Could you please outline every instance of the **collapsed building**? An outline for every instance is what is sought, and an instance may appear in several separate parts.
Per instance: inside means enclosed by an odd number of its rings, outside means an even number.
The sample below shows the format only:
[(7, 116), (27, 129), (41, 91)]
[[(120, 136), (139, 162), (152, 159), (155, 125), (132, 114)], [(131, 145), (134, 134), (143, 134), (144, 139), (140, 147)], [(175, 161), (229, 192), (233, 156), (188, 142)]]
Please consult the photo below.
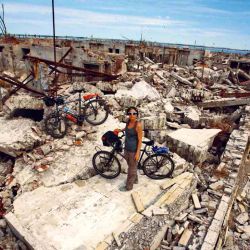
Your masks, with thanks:
[[(154, 45), (112, 42), (68, 40), (57, 39), (55, 48), (51, 39), (6, 37), (0, 41), (0, 132), (0, 217), (0, 246), (4, 249), (124, 249), (179, 249), (247, 249), (250, 243), (249, 203), (250, 199), (249, 163), (250, 145), (249, 141), (250, 127), (250, 62), (242, 55), (222, 53), (211, 53), (207, 51)], [(145, 138), (154, 139), (158, 144), (165, 145), (171, 150), (175, 164), (173, 178), (162, 180), (151, 180), (140, 172), (139, 183), (131, 192), (121, 193), (118, 188), (123, 185), (127, 170), (126, 164), (122, 162), (122, 174), (114, 180), (103, 179), (94, 172), (91, 160), (96, 148), (102, 148), (101, 137), (105, 131), (123, 127), (126, 120), (124, 110), (131, 105), (139, 108)], [(92, 127), (85, 122), (82, 126), (72, 125), (66, 136), (60, 140), (45, 134), (43, 119), (52, 110), (44, 105), (42, 98), (49, 95), (63, 95), (68, 100), (72, 99), (71, 89), (76, 86), (84, 88), (85, 92), (98, 93), (106, 100), (112, 112), (105, 123), (99, 126)]]

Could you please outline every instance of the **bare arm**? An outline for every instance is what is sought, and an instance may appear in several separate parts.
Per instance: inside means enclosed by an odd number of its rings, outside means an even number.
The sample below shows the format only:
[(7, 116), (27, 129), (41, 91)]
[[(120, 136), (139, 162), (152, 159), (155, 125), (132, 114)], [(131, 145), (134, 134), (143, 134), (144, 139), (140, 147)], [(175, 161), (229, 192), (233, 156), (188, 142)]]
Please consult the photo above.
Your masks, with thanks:
[(136, 152), (139, 156), (140, 154), (140, 152), (142, 143), (142, 139), (143, 133), (142, 126), (140, 122), (138, 122), (136, 129), (138, 137), (138, 141), (137, 150)]

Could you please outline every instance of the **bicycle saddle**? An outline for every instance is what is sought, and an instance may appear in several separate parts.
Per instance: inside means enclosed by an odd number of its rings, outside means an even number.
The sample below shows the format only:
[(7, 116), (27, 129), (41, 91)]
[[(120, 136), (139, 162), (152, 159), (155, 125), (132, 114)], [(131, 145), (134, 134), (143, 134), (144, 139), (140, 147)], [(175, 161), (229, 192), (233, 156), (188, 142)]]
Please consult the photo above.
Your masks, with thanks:
[(69, 92), (71, 93), (80, 93), (84, 91), (84, 89), (73, 89), (73, 90)]
[(151, 140), (147, 141), (142, 141), (142, 143), (147, 144), (145, 145), (150, 146), (154, 145), (154, 140)]

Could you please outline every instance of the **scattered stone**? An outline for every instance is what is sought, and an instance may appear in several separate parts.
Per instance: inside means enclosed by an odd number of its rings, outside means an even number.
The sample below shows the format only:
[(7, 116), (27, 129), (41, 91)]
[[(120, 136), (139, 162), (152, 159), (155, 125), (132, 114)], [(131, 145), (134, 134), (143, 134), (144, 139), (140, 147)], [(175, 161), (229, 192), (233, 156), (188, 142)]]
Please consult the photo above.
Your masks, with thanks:
[(246, 213), (242, 213), (235, 218), (235, 219), (238, 223), (242, 225), (246, 223), (249, 219), (248, 213), (244, 212)]
[(186, 228), (181, 237), (178, 243), (179, 245), (183, 246), (187, 246), (189, 241), (190, 241), (190, 239), (192, 235), (192, 231)]
[(196, 209), (200, 209), (201, 207), (201, 203), (200, 205), (199, 199), (197, 195), (198, 194), (192, 194), (192, 198), (194, 203), (194, 205)]

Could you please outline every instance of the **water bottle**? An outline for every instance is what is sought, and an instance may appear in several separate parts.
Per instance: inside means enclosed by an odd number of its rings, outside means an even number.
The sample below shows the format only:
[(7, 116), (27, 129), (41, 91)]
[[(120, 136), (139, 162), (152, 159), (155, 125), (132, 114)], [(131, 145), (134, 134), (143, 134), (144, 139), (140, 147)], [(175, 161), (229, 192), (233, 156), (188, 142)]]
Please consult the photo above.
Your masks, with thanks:
[(65, 115), (66, 119), (67, 119), (75, 123), (77, 122), (77, 118), (74, 117), (74, 113), (67, 107), (64, 107), (63, 111), (66, 113), (66, 117)]
[(68, 114), (70, 114), (74, 116), (76, 116), (76, 115), (75, 111), (72, 110), (67, 107), (64, 107), (63, 111)]

